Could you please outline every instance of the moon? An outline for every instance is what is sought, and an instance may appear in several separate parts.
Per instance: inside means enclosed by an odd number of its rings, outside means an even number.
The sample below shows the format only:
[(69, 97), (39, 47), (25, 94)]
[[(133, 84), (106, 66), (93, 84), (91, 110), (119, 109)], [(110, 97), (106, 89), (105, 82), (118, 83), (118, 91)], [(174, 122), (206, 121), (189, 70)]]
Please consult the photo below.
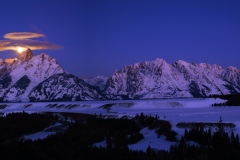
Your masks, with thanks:
[(22, 47), (17, 47), (17, 51), (18, 53), (22, 53), (25, 49)]

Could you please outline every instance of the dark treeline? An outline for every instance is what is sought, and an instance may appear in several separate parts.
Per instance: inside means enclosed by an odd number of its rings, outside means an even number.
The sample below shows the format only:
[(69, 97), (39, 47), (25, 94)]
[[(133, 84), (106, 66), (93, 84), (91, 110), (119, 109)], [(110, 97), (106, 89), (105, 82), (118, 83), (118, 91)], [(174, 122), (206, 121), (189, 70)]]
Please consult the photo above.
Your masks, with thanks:
[[(173, 159), (203, 159), (216, 160), (214, 159), (221, 160), (225, 160), (227, 159), (236, 160), (240, 158), (240, 154), (239, 135), (234, 135), (233, 131), (230, 136), (221, 128), (219, 128), (216, 132), (212, 133), (211, 129), (205, 130), (202, 128), (193, 128), (188, 130), (186, 128), (185, 131), (184, 136), (183, 136), (178, 144), (174, 146), (171, 146), (169, 154), (171, 155)], [(189, 141), (193, 141), (197, 143), (198, 144), (190, 144), (186, 143)]]
[(216, 128), (227, 128), (232, 129), (236, 127), (237, 126), (233, 123), (222, 123), (222, 119), (221, 116), (219, 122), (213, 123), (214, 122), (209, 123), (211, 122), (207, 123), (208, 122), (179, 122), (176, 126), (179, 128), (197, 128), (195, 127), (200, 128), (213, 128), (211, 127)]
[[(6, 143), (0, 143), (0, 151), (1, 159), (53, 159), (64, 159), (68, 160), (75, 159), (104, 159), (108, 160), (117, 159), (115, 160), (125, 159), (129, 160), (134, 159), (144, 160), (149, 159), (171, 159), (175, 160), (188, 159), (234, 159), (239, 159), (240, 157), (239, 136), (233, 133), (229, 136), (224, 130), (224, 127), (219, 127), (216, 132), (212, 132), (211, 129), (207, 129), (196, 127), (190, 129), (186, 129), (183, 137), (179, 140), (176, 139), (176, 132), (172, 131), (172, 126), (168, 121), (160, 120), (158, 116), (147, 116), (142, 113), (130, 119), (125, 118), (119, 119), (109, 118), (107, 119), (103, 116), (86, 115), (65, 113), (67, 114), (62, 114), (65, 118), (69, 117), (73, 118), (72, 122), (68, 122), (68, 129), (64, 132), (60, 132), (54, 135), (51, 135), (44, 139), (35, 141), (20, 139)], [(133, 151), (128, 148), (128, 144), (135, 143), (144, 138), (143, 136), (139, 131), (145, 127), (156, 130), (157, 135), (164, 135), (169, 140), (176, 141), (176, 145), (171, 146), (170, 151), (158, 150), (154, 149), (149, 146), (146, 151)], [(29, 118), (30, 114), (22, 113), (17, 114), (10, 114), (6, 117), (2, 117), (1, 121), (8, 117), (14, 117), (11, 122), (13, 126), (19, 123), (19, 119), (27, 119), (24, 117), (28, 117), (28, 120), (23, 122), (22, 126), (26, 129), (26, 126), (30, 127), (33, 119), (40, 120), (34, 124), (40, 128), (36, 129), (44, 128), (47, 124), (43, 126), (41, 121), (49, 121), (48, 125), (58, 119), (55, 114), (48, 113), (42, 114), (31, 114), (32, 118)], [(106, 146), (97, 147), (92, 144), (106, 140)], [(1, 127), (1, 132), (7, 130), (5, 127)], [(194, 141), (195, 143), (189, 145), (189, 141)], [(7, 132), (14, 132), (17, 130), (10, 130)], [(24, 130), (22, 134), (26, 134)]]
[(211, 105), (215, 107), (228, 106), (240, 106), (240, 94), (235, 94), (219, 95), (216, 94), (208, 96), (211, 98), (219, 98), (225, 100), (227, 100), (227, 102), (223, 103), (215, 103)]
[(0, 143), (9, 143), (9, 141), (13, 141), (15, 140), (24, 134), (29, 134), (37, 132), (42, 130), (55, 122), (57, 119), (55, 116), (51, 115), (36, 113), (30, 114), (23, 112), (21, 113), (14, 113), (8, 114), (4, 117), (0, 117)]

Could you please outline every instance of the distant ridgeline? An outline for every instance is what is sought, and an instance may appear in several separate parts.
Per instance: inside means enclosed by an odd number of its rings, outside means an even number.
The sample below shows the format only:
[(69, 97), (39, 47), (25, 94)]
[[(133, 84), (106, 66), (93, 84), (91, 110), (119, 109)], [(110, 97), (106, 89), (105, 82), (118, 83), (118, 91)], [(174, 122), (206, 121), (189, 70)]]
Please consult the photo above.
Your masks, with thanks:
[(215, 107), (220, 106), (218, 107), (225, 106), (240, 106), (240, 94), (233, 94), (221, 95), (213, 94), (215, 95), (211, 95), (208, 97), (215, 98), (221, 98), (219, 99), (227, 100), (226, 102), (222, 103), (215, 103), (211, 105)]

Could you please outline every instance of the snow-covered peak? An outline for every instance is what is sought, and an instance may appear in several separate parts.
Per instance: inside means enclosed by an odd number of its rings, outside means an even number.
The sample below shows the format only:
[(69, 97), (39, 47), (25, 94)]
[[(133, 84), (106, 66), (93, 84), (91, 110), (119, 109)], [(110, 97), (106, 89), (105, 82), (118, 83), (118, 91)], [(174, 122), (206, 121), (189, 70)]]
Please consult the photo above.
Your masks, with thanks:
[[(46, 60), (50, 60), (54, 59), (47, 54), (43, 53), (40, 54), (35, 56), (36, 57), (38, 57), (36, 58), (42, 61)], [(53, 60), (57, 61), (55, 59)], [(58, 62), (56, 62), (56, 63), (57, 63)]]
[(176, 68), (180, 71), (180, 72), (185, 74), (188, 73), (189, 69), (189, 66), (195, 67), (196, 65), (197, 64), (193, 65), (191, 64), (182, 60), (176, 60), (178, 61), (174, 61), (176, 62), (171, 65)]
[(204, 97), (210, 94), (226, 94), (240, 92), (240, 72), (237, 68), (233, 67), (228, 67), (227, 69), (223, 69), (221, 66), (214, 64), (201, 63), (199, 64), (193, 63), (189, 63), (185, 61), (181, 60), (176, 61), (171, 65), (161, 58), (157, 58), (156, 60), (133, 64), (128, 66), (124, 66), (121, 70), (114, 73), (109, 79), (104, 90), (104, 94), (112, 98), (112, 97), (117, 98), (117, 97), (124, 98), (138, 98), (150, 98), (173, 97)]
[(190, 66), (194, 66), (194, 67), (198, 65), (196, 63), (192, 63), (192, 64), (182, 60), (178, 60), (176, 61), (171, 65), (176, 68), (177, 68), (181, 71), (183, 72), (183, 70), (184, 70)]
[(213, 63), (212, 68), (215, 70), (222, 71), (223, 69), (220, 65), (214, 64)]
[(222, 77), (226, 80), (232, 83), (237, 86), (240, 84), (240, 70), (235, 67), (231, 66), (227, 67), (222, 73)]
[[(26, 75), (33, 81), (39, 82), (57, 73), (63, 73), (64, 71), (62, 67), (57, 63), (56, 59), (51, 58), (49, 55), (45, 54), (40, 54), (36, 56), (34, 56), (30, 59), (27, 58), (29, 60), (24, 62), (26, 63), (20, 63), (22, 62), (21, 60), (14, 64), (12, 68), (11, 75), (14, 79), (18, 79), (25, 75)], [(29, 52), (27, 52), (29, 56), (28, 57), (30, 58), (31, 52), (30, 54), (30, 49)]]
[(208, 64), (206, 63), (200, 63), (199, 66), (205, 68), (209, 67), (208, 66)]
[(189, 63), (183, 60), (178, 60), (174, 62), (176, 63), (174, 64), (178, 65), (182, 65), (186, 66), (190, 64)]
[(5, 72), (4, 76), (5, 75), (9, 72), (9, 76), (7, 86), (5, 82), (6, 81), (1, 82), (5, 84), (0, 84), (1, 87), (1, 85), (6, 86), (4, 90), (0, 90), (0, 96), (3, 96), (3, 100), (6, 101), (17, 101), (28, 100), (28, 95), (32, 88), (36, 86), (41, 82), (54, 75), (54, 74), (63, 73), (65, 72), (61, 66), (57, 63), (57, 61), (46, 54), (42, 54), (35, 56), (33, 56), (31, 50), (29, 49), (23, 53), (19, 56), (18, 60), (16, 60), (12, 63), (7, 64), (7, 67), (0, 69), (0, 75), (1, 77), (1, 72)]
[(239, 72), (239, 71), (236, 67), (230, 66), (225, 69), (228, 71)]
[(158, 58), (155, 60), (151, 62), (158, 64), (161, 64), (165, 63), (166, 64), (167, 63), (164, 59), (160, 58)]

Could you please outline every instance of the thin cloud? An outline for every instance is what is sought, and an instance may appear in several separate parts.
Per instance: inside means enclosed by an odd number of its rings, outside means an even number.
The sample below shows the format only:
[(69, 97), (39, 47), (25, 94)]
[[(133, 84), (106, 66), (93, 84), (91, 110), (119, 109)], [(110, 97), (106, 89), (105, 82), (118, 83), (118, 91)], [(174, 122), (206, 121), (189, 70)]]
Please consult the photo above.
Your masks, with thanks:
[(35, 40), (25, 39), (27, 40), (0, 40), (0, 51), (11, 50), (16, 50), (17, 47), (30, 48), (32, 50), (39, 50), (56, 49), (61, 49), (62, 47), (58, 45), (45, 41), (41, 41)]
[(37, 38), (42, 37), (46, 37), (44, 36), (46, 35), (37, 33), (29, 32), (11, 32), (13, 33), (9, 33), (4, 35), (4, 38), (9, 39), (15, 40), (26, 39)]
[(32, 38), (36, 38), (43, 37), (46, 35), (36, 33), (28, 32), (12, 32), (14, 33), (9, 33), (4, 35), (5, 40), (0, 40), (0, 51), (12, 50), (17, 51), (18, 48), (21, 47), (26, 49), (29, 48), (32, 50), (49, 50), (61, 49), (62, 47), (62, 46), (52, 43), (45, 41), (35, 40), (29, 39)]

